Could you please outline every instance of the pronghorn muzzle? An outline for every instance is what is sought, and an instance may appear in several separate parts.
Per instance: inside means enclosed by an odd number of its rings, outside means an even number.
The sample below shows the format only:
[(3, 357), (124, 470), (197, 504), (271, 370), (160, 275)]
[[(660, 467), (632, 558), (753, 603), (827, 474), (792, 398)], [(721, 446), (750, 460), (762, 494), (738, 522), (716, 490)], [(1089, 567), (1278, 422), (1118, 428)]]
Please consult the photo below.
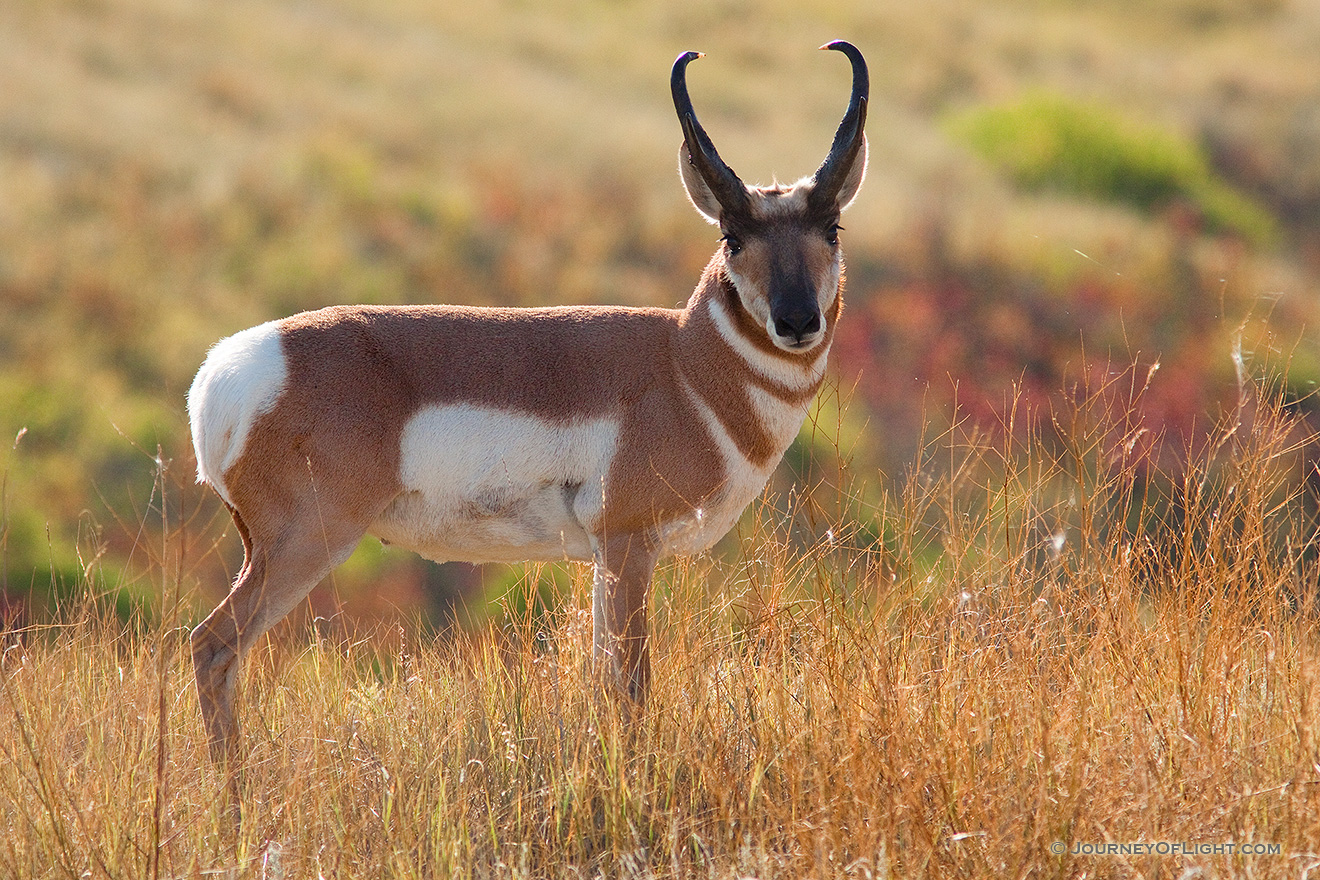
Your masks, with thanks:
[(791, 350), (809, 349), (822, 335), (822, 317), (815, 287), (801, 259), (793, 260), (774, 260), (767, 290), (770, 308), (770, 330), (775, 341), (780, 347)]

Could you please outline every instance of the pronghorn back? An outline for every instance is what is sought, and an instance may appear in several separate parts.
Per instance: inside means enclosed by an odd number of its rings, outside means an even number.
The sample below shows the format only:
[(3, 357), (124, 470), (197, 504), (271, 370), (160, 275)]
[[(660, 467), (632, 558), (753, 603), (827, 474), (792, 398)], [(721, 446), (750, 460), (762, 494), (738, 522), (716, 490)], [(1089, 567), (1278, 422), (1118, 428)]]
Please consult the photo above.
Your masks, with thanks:
[(216, 759), (232, 758), (238, 742), (232, 702), (237, 663), (253, 641), (290, 610), (369, 533), (437, 560), (500, 561), (579, 559), (595, 562), (595, 653), (606, 679), (640, 702), (647, 682), (646, 604), (654, 564), (662, 554), (705, 550), (724, 535), (763, 486), (799, 430), (822, 378), (842, 302), (843, 270), (837, 219), (861, 185), (866, 159), (864, 124), (868, 84), (862, 55), (848, 43), (834, 43), (854, 67), (852, 98), (829, 155), (816, 174), (790, 186), (746, 187), (723, 162), (694, 116), (684, 75), (696, 52), (676, 60), (670, 84), (684, 134), (679, 170), (692, 203), (724, 236), (684, 309), (579, 306), (533, 309), (496, 309), (455, 306), (335, 306), (263, 324), (218, 342), (199, 371), (187, 399), (200, 480), (210, 484), (232, 510), (247, 556), (231, 594), (192, 635), (202, 711)]

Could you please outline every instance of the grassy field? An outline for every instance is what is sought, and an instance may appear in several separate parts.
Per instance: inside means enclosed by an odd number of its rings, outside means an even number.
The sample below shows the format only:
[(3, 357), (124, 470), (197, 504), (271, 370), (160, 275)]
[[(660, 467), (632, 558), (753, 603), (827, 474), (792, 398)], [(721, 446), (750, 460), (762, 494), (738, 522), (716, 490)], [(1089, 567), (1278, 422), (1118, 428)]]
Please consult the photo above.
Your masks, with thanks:
[[(789, 2), (235, 0), (12, 0), (0, 4), (0, 862), (2, 877), (1304, 877), (1320, 868), (1320, 647), (1316, 529), (1320, 263), (1320, 10), (1312, 0)], [(654, 697), (636, 729), (620, 730), (613, 705), (590, 697), (589, 571), (568, 566), (437, 569), (368, 541), (246, 667), (241, 703), (249, 753), (245, 825), (234, 839), (223, 815), (223, 781), (206, 762), (185, 637), (232, 580), (242, 549), (214, 495), (195, 487), (182, 397), (209, 344), (271, 317), (336, 302), (615, 303), (673, 306), (686, 298), (715, 243), (679, 190), (667, 68), (681, 49), (706, 51), (690, 72), (693, 99), (722, 154), (746, 180), (794, 179), (819, 163), (846, 101), (847, 65), (813, 47), (838, 36), (857, 42), (872, 62), (871, 172), (844, 225), (850, 285), (833, 355), (836, 375), (767, 495), (714, 554), (666, 563), (656, 580)], [(455, 611), (429, 604), (438, 586), (471, 598)], [(1094, 851), (1140, 841), (1178, 852)]]
[[(243, 826), (235, 841), (224, 814), (221, 778), (207, 763), (179, 619), (180, 524), (157, 552), (165, 619), (129, 630), (89, 600), (65, 608), (60, 625), (7, 634), (3, 660), (0, 872), (7, 876), (453, 877), (1300, 877), (1320, 866), (1320, 652), (1314, 537), (1297, 451), (1308, 438), (1268, 388), (1244, 387), (1241, 407), (1173, 480), (1149, 469), (1133, 414), (1146, 376), (1132, 371), (1052, 415), (1066, 442), (998, 440), (961, 422), (930, 440), (905, 480), (884, 491), (825, 479), (792, 502), (767, 498), (748, 521), (731, 558), (673, 561), (659, 573), (654, 603), (657, 663), (652, 701), (635, 727), (621, 730), (615, 706), (591, 696), (589, 572), (574, 567), (553, 607), (440, 641), (420, 641), (404, 626), (364, 633), (320, 619), (287, 626), (248, 664), (241, 694), (248, 754)], [(810, 522), (823, 537), (804, 552), (789, 533)], [(1174, 850), (1094, 854), (1094, 847), (1139, 843)]]

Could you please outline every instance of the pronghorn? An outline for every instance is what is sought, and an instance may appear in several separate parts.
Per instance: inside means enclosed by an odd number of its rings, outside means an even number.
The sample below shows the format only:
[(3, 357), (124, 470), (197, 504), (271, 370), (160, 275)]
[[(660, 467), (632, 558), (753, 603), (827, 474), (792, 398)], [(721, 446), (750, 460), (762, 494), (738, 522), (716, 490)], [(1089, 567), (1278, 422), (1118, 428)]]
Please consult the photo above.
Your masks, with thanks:
[(243, 654), (370, 534), (437, 560), (508, 561), (573, 559), (594, 561), (594, 655), (604, 679), (639, 704), (648, 684), (647, 601), (654, 567), (660, 555), (704, 551), (726, 533), (764, 484), (800, 428), (822, 378), (841, 305), (843, 266), (838, 237), (840, 213), (854, 198), (865, 174), (868, 73), (862, 54), (847, 41), (822, 46), (845, 53), (852, 66), (852, 96), (826, 159), (814, 174), (791, 185), (747, 187), (723, 161), (695, 116), (686, 86), (686, 68), (700, 53), (684, 52), (673, 65), (670, 87), (684, 137), (679, 156), (681, 179), (695, 208), (724, 236), (683, 309), (574, 306), (526, 309), (449, 306), (336, 306), (262, 324), (225, 339), (212, 347), (187, 396), (199, 481), (210, 484), (228, 507), (243, 542), (246, 559), (228, 596), (191, 635), (199, 700), (213, 756), (221, 763), (236, 756), (235, 680)]

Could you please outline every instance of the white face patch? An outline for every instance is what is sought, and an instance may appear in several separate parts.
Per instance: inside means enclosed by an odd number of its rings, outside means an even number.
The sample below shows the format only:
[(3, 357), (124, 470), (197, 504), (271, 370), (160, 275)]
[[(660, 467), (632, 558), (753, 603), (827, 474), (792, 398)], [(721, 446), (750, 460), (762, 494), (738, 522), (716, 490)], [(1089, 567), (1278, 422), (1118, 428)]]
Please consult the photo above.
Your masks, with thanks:
[(837, 253), (831, 265), (828, 275), (817, 291), (817, 302), (822, 314), (822, 335), (824, 331), (824, 313), (830, 309), (839, 293), (841, 263)]
[(760, 324), (764, 326), (772, 326), (772, 322), (769, 302), (749, 279), (726, 265), (726, 270), (744, 307), (753, 318)]
[(197, 481), (209, 483), (225, 501), (233, 505), (223, 481), (223, 475), (239, 459), (254, 421), (273, 407), (284, 387), (287, 369), (277, 322), (272, 321), (243, 331), (220, 341), (212, 348), (197, 374), (187, 396), (190, 425), (197, 461)]
[(579, 419), (561, 423), (517, 412), (463, 404), (427, 406), (409, 418), (402, 431), (400, 477), (405, 491), (371, 531), (433, 558), (478, 561), (579, 558), (590, 554), (586, 536), (597, 527), (603, 503), (604, 479), (616, 449), (619, 426), (614, 419)]

